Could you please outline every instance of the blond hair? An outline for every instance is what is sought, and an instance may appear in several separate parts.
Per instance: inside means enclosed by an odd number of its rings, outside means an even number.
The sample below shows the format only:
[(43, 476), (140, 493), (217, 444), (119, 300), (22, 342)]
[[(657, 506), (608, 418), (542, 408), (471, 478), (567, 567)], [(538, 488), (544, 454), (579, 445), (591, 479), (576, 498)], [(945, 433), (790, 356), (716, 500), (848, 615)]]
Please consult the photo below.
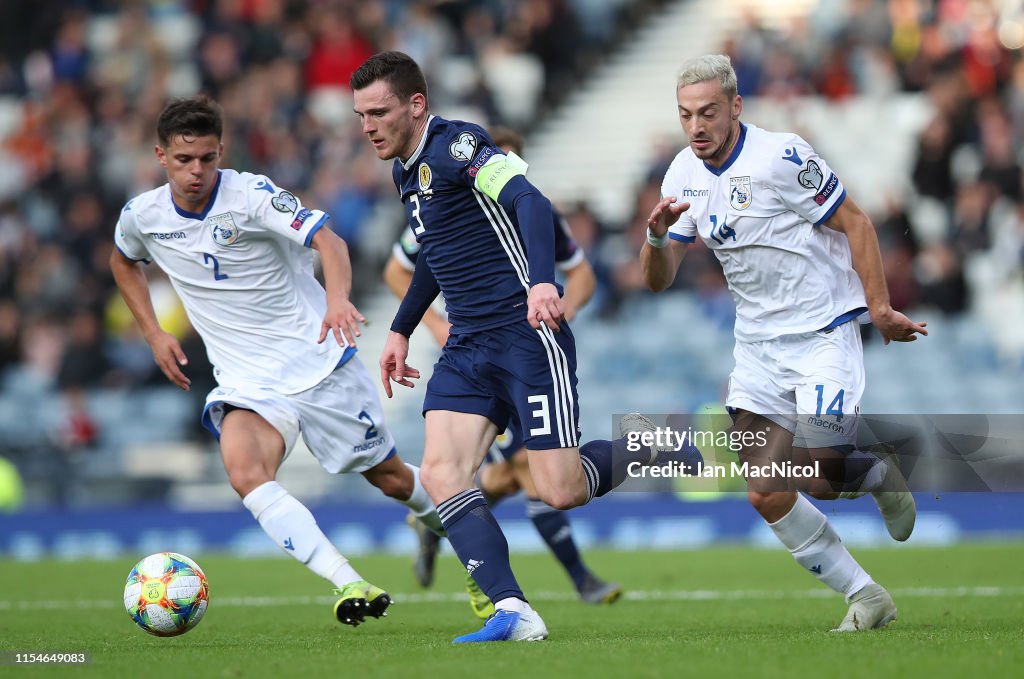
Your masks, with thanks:
[(715, 54), (710, 54), (691, 59), (684, 63), (677, 80), (677, 89), (685, 86), (717, 79), (720, 83), (722, 91), (730, 100), (736, 96), (738, 87), (737, 78), (729, 57), (725, 55)]

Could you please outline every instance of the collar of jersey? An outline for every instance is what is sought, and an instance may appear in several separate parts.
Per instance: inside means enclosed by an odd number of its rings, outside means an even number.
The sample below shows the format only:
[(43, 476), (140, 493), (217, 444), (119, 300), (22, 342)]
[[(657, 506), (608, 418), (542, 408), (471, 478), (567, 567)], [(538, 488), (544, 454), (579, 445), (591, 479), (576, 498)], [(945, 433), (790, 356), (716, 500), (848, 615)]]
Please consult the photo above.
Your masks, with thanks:
[(705, 168), (713, 174), (719, 176), (726, 172), (737, 159), (744, 145), (747, 128), (746, 124), (740, 123), (740, 136), (732, 152), (724, 164), (718, 168), (713, 167), (704, 162)]
[(199, 220), (205, 220), (213, 205), (216, 199), (222, 175), (220, 170), (218, 170), (218, 176), (207, 203), (202, 213), (197, 213), (186, 210), (180, 207), (173, 201), (173, 197), (170, 198), (172, 205), (177, 213), (184, 218)]
[(422, 152), (425, 146), (427, 138), (429, 135), (431, 124), (435, 117), (432, 113), (429, 117), (422, 136), (416, 149), (409, 159), (403, 163), (403, 169), (408, 170), (412, 167), (418, 157)]

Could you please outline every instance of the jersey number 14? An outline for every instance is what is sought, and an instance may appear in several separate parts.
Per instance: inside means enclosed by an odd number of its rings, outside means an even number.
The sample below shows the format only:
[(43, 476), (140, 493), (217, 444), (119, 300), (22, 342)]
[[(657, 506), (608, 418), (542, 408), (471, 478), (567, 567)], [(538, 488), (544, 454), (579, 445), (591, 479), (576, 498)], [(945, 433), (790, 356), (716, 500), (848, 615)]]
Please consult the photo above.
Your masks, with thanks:
[(711, 238), (716, 241), (719, 245), (723, 245), (725, 240), (731, 238), (736, 242), (736, 235), (735, 230), (728, 226), (725, 220), (719, 227), (717, 215), (713, 214), (709, 216), (712, 225)]

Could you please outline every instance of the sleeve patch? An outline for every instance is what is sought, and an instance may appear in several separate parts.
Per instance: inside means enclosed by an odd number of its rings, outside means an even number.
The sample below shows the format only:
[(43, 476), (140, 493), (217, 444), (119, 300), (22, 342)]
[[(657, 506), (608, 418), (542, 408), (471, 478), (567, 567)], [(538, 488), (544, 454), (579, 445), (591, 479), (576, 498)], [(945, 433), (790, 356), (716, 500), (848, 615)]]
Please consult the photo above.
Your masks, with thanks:
[(472, 164), (468, 171), (469, 177), (476, 177), (479, 172), (493, 155), (495, 150), (491, 147), (484, 147)]
[(798, 182), (805, 188), (817, 192), (821, 187), (823, 179), (823, 174), (818, 164), (812, 159), (807, 161), (806, 167), (802, 168), (798, 175)]
[(301, 230), (307, 219), (313, 214), (312, 211), (306, 208), (302, 208), (296, 215), (294, 220), (291, 223), (291, 228), (297, 231)]
[(455, 139), (450, 143), (448, 148), (451, 156), (454, 160), (461, 162), (468, 162), (474, 156), (478, 144), (476, 136), (470, 132), (464, 131)]
[(839, 181), (837, 177), (834, 173), (831, 173), (827, 181), (821, 189), (814, 197), (814, 202), (818, 205), (824, 205), (834, 192), (839, 185)]
[(291, 192), (283, 190), (271, 199), (271, 204), (277, 211), (288, 214), (294, 213), (298, 206), (298, 200)]

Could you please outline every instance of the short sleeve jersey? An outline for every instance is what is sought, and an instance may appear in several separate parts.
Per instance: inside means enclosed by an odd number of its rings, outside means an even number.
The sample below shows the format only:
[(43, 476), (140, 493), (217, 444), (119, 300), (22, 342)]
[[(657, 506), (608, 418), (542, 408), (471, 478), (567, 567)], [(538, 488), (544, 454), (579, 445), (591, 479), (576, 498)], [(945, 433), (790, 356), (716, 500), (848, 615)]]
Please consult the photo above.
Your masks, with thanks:
[(846, 191), (837, 176), (804, 139), (794, 134), (769, 132), (745, 123), (733, 152), (721, 168), (713, 168), (697, 158), (689, 147), (680, 152), (667, 170), (662, 187), (662, 196), (673, 196), (692, 205), (668, 231), (675, 241), (693, 242), (698, 234), (720, 261), (737, 310), (735, 333), (738, 340), (751, 342), (827, 328), (840, 318), (851, 317), (864, 310), (866, 305), (862, 283), (853, 268), (850, 247), (845, 235), (823, 226), (845, 199)]
[(481, 331), (526, 319), (526, 306), (530, 280), (525, 240), (516, 215), (508, 213), (501, 205), (477, 188), (476, 175), (486, 165), (504, 158), (503, 152), (495, 146), (484, 129), (474, 124), (432, 116), (417, 149), (405, 163), (396, 158), (393, 168), (393, 178), (406, 210), (409, 227), (418, 246), (418, 262), (429, 265), (444, 296), (453, 334)]
[(305, 209), (294, 194), (277, 187), (267, 177), (222, 169), (204, 213), (191, 213), (173, 204), (169, 184), (136, 196), (124, 206), (115, 230), (115, 245), (129, 259), (155, 262), (169, 277), (191, 321), (205, 343), (217, 382), (222, 386), (258, 386), (286, 394), (300, 392), (318, 384), (337, 367), (355, 348), (338, 346), (331, 336), (321, 344), (317, 343), (326, 306), (326, 292), (313, 275), (312, 237), (330, 218), (324, 211)]

